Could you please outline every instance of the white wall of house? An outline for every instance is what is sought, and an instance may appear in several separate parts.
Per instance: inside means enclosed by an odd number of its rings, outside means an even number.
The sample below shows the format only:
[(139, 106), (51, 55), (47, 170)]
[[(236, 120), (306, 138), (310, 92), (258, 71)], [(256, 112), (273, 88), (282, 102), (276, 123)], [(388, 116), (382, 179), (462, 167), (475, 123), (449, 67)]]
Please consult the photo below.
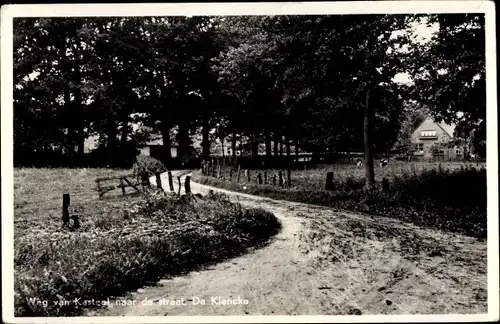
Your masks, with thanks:
[[(411, 136), (411, 142), (416, 145), (416, 150), (413, 154), (427, 159), (433, 157), (432, 148), (434, 144), (441, 143), (441, 144), (449, 142), (454, 138), (449, 134), (431, 118), (427, 118), (414, 131)], [(450, 148), (448, 149), (444, 149), (443, 153), (446, 159), (456, 159), (456, 153), (458, 152), (456, 148)]]
[(177, 147), (171, 147), (171, 154), (172, 158), (178, 157), (177, 156)]
[(146, 156), (150, 156), (150, 147), (148, 146), (144, 146), (146, 147), (141, 147), (139, 148), (140, 154), (141, 155)]

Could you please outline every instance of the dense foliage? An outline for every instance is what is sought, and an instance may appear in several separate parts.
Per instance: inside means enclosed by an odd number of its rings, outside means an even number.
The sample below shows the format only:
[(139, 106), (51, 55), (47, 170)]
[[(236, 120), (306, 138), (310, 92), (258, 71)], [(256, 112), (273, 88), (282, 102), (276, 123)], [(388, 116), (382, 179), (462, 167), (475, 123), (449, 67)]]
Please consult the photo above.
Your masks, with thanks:
[[(401, 117), (408, 113), (408, 108), (426, 106), (430, 113), (439, 120), (459, 123), (457, 141), (474, 144), (484, 154), (485, 114), (484, 16), (465, 14), (447, 15), (384, 15), (169, 17), (16, 18), (14, 22), (14, 142), (17, 162), (23, 159), (37, 160), (29, 154), (56, 151), (82, 162), (85, 137), (98, 134), (101, 146), (111, 154), (102, 154), (102, 158), (128, 154), (127, 143), (144, 140), (143, 135), (157, 131), (163, 138), (166, 162), (170, 159), (170, 147), (175, 141), (181, 159), (187, 159), (194, 136), (201, 135), (204, 158), (209, 156), (211, 143), (215, 137), (229, 138), (234, 152), (238, 138), (248, 140), (248, 152), (257, 157), (259, 144), (264, 143), (267, 157), (277, 153), (277, 143), (284, 144), (286, 154), (293, 148), (315, 153), (363, 150), (363, 113), (368, 101), (374, 116), (366, 136), (377, 134), (369, 141), (375, 152), (386, 152), (408, 133), (396, 130), (409, 127)], [(415, 26), (426, 25), (434, 26), (435, 32), (426, 43), (415, 41)], [(395, 83), (394, 78), (398, 73), (407, 73), (412, 84)], [(139, 123), (141, 130), (134, 129), (131, 123)]]

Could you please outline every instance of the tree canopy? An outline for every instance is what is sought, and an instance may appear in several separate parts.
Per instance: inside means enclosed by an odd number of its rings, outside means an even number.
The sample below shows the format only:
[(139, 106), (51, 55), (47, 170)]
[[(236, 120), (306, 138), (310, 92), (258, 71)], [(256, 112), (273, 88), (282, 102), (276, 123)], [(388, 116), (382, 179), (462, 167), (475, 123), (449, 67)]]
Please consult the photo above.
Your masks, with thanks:
[[(83, 156), (85, 138), (96, 134), (110, 156), (153, 131), (161, 133), (165, 147), (165, 159), (170, 160), (170, 145), (176, 141), (180, 157), (188, 157), (193, 136), (201, 133), (204, 158), (209, 156), (214, 130), (218, 137), (231, 139), (234, 152), (236, 138), (248, 140), (249, 152), (257, 157), (260, 143), (264, 143), (267, 157), (277, 154), (277, 143), (285, 145), (289, 154), (291, 147), (313, 153), (364, 150), (363, 118), (368, 102), (373, 114), (371, 147), (377, 152), (386, 152), (395, 147), (404, 148), (405, 137), (423, 108), (437, 120), (457, 124), (457, 138), (471, 142), (477, 147), (485, 147), (485, 44), (484, 15), (444, 15), (376, 15), (168, 17), (17, 18), (14, 22), (14, 146), (18, 152), (41, 152), (58, 150), (64, 154)], [(414, 24), (434, 26), (436, 31), (428, 42), (414, 42)], [(393, 78), (402, 72), (410, 76), (411, 84), (396, 83)], [(139, 122), (150, 130), (138, 137), (132, 125)]]

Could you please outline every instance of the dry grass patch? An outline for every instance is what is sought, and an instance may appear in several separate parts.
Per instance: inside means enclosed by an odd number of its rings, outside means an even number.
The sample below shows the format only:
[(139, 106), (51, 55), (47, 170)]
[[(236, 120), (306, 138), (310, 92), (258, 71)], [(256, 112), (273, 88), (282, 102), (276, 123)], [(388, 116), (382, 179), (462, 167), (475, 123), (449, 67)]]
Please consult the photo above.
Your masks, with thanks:
[[(23, 169), (15, 171), (15, 301), (15, 316), (48, 316), (79, 315), (87, 308), (99, 307), (99, 301), (118, 296), (147, 284), (153, 283), (165, 276), (181, 274), (209, 263), (218, 261), (244, 253), (250, 247), (265, 244), (270, 237), (279, 231), (280, 224), (272, 214), (259, 209), (245, 209), (220, 195), (196, 196), (167, 196), (152, 193), (130, 196), (111, 195), (107, 198), (99, 199), (97, 193), (92, 190), (94, 178), (128, 171), (61, 169)], [(61, 229), (61, 192), (69, 192), (71, 196), (70, 214), (78, 214), (83, 226), (77, 232)]]
[(317, 219), (310, 219), (310, 227), (301, 238), (304, 242), (304, 252), (310, 256), (311, 263), (316, 270), (315, 280), (326, 283), (322, 293), (326, 295), (324, 299), (332, 302), (332, 315), (362, 314), (474, 314), (487, 312), (486, 255), (486, 244), (473, 238), (386, 221), (382, 218), (354, 218), (336, 213), (336, 218), (324, 217)]
[[(348, 210), (400, 219), (424, 226), (451, 231), (481, 238), (486, 238), (486, 170), (484, 165), (449, 163), (438, 164), (420, 163), (413, 166), (398, 164), (385, 168), (377, 167), (375, 172), (377, 176), (377, 187), (368, 194), (364, 188), (363, 170), (349, 165), (333, 166), (327, 169), (318, 169), (303, 171), (292, 171), (292, 186), (283, 188), (269, 184), (258, 185), (255, 179), (256, 171), (252, 171), (252, 178), (250, 182), (242, 176), (238, 184), (233, 175), (233, 181), (203, 176), (200, 172), (194, 173), (193, 180), (202, 183), (247, 193), (266, 196), (271, 198), (301, 202), (331, 207), (340, 210)], [(325, 180), (327, 171), (334, 171), (334, 190), (325, 191)], [(274, 174), (279, 170), (268, 170), (268, 180)], [(388, 180), (385, 189), (382, 183), (384, 177)]]

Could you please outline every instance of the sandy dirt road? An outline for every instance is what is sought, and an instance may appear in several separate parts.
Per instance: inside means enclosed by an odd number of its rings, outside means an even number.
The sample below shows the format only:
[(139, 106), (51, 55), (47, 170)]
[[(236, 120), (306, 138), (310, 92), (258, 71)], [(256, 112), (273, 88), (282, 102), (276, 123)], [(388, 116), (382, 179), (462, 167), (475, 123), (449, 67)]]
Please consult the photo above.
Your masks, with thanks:
[[(326, 208), (241, 194), (191, 182), (192, 193), (205, 194), (212, 190), (226, 193), (231, 199), (245, 207), (259, 207), (273, 212), (282, 224), (283, 228), (270, 244), (247, 254), (186, 275), (162, 280), (158, 286), (141, 289), (122, 300), (135, 300), (135, 305), (113, 306), (93, 314), (100, 316), (152, 316), (207, 315), (316, 315), (393, 314), (475, 314), (487, 312), (486, 259), (486, 243), (472, 238), (422, 228), (383, 217), (376, 218), (346, 213), (334, 212)], [(222, 305), (220, 299), (242, 301), (236, 305)], [(178, 189), (176, 175), (184, 177), (187, 173), (173, 172), (176, 193)], [(165, 304), (172, 300), (186, 302), (181, 305)], [(165, 188), (169, 185), (165, 173), (161, 178)], [(205, 299), (205, 304), (193, 304)]]

